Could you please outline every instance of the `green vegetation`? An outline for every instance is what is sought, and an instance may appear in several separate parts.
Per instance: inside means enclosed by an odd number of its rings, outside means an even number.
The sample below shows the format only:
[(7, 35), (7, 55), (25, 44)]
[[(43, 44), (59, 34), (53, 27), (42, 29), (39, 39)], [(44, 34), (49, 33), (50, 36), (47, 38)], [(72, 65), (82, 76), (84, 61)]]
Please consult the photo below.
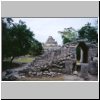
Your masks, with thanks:
[[(25, 55), (30, 53), (30, 54), (34, 55), (33, 54), (35, 55), (33, 56), (41, 54), (42, 48), (42, 47), (41, 43), (34, 38), (34, 34), (29, 28), (28, 29), (26, 24), (24, 24), (26, 23), (20, 20), (19, 23), (14, 23), (12, 19), (10, 18), (2, 18), (2, 58), (4, 62), (4, 59), (9, 58), (10, 58), (10, 65), (11, 65), (14, 58), (16, 57)], [(31, 50), (31, 54), (30, 52)]]
[(85, 39), (84, 38), (88, 39), (88, 41), (96, 41), (97, 42), (98, 41), (98, 37), (97, 26), (95, 27), (90, 25), (92, 24), (88, 23), (86, 25), (81, 28), (78, 32), (79, 34), (79, 38)]
[(59, 32), (61, 35), (63, 40), (63, 44), (67, 43), (68, 42), (74, 41), (77, 37), (77, 32), (74, 28), (70, 27), (71, 28), (64, 28), (64, 31), (59, 31)]
[(57, 32), (60, 33), (63, 41), (63, 44), (74, 41), (78, 39), (87, 39), (89, 41), (93, 41), (98, 42), (98, 22), (97, 20), (95, 26), (91, 26), (91, 25), (92, 24), (88, 23), (85, 25), (80, 29), (76, 31), (75, 29), (71, 27), (69, 28), (64, 28), (64, 30), (62, 31)]
[(43, 50), (41, 43), (36, 40), (34, 40), (29, 51), (29, 54), (33, 56), (41, 55)]
[(34, 58), (30, 57), (21, 57), (23, 58), (18, 58), (13, 60), (13, 62), (20, 63), (28, 63), (32, 62)]
[(10, 69), (20, 67), (27, 63), (29, 63), (33, 61), (34, 59), (34, 57), (31, 57), (27, 55), (24, 55), (26, 56), (14, 58), (13, 63), (12, 61), (12, 66), (8, 63), (10, 63), (10, 58), (5, 59), (2, 63), (3, 67), (2, 68), (3, 71), (7, 69)]

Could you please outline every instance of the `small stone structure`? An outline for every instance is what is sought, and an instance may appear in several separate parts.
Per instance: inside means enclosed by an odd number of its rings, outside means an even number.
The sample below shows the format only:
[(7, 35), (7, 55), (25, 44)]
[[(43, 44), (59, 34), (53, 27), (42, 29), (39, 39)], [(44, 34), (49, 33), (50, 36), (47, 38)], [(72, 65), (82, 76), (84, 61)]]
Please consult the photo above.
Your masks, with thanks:
[(44, 49), (44, 51), (52, 50), (56, 50), (60, 48), (62, 46), (59, 46), (55, 40), (55, 38), (54, 40), (52, 36), (49, 36), (45, 44), (44, 42), (42, 45)]
[[(82, 40), (78, 40), (73, 42), (67, 43), (60, 47), (61, 46), (58, 46), (54, 39), (50, 36), (45, 45), (44, 46), (44, 53), (41, 55), (35, 58), (31, 64), (26, 68), (16, 73), (18, 74), (17, 77), (17, 79), (19, 74), (19, 77), (25, 77), (23, 76), (34, 77), (48, 76), (52, 77), (63, 74), (78, 74), (86, 80), (88, 79), (88, 73), (97, 75), (98, 73), (98, 44), (97, 44)], [(14, 75), (10, 74), (11, 75), (7, 75), (7, 73), (6, 73), (4, 78), (2, 79), (7, 80), (11, 80), (16, 79)], [(77, 55), (78, 56), (76, 52), (77, 47), (79, 47), (81, 51), (79, 59), (77, 59)]]

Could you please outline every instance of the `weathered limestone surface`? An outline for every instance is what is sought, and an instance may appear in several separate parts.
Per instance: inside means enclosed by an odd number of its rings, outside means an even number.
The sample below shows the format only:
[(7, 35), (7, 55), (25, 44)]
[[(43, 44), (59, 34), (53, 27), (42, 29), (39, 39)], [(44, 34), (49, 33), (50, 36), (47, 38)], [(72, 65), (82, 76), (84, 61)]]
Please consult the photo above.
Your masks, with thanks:
[(81, 75), (80, 76), (84, 78), (86, 80), (88, 80), (88, 67), (89, 67), (88, 63), (81, 63)]
[(98, 73), (98, 62), (96, 61), (91, 61), (89, 64), (89, 69), (88, 67), (89, 73), (91, 73), (93, 75), (97, 75)]

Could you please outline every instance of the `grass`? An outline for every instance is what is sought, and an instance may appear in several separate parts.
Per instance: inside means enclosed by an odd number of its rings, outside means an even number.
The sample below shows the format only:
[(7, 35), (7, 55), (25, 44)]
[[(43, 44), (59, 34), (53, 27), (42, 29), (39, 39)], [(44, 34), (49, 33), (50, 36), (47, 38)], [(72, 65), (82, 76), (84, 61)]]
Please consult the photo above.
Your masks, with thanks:
[(2, 69), (3, 71), (7, 69), (10, 69), (19, 67), (23, 66), (23, 64), (29, 63), (33, 61), (35, 59), (33, 57), (25, 56), (17, 58), (16, 59), (15, 57), (12, 63), (12, 65), (10, 65), (10, 60), (9, 59), (5, 59), (5, 61), (2, 61)]
[(34, 58), (30, 57), (21, 57), (23, 58), (18, 58), (13, 60), (13, 62), (20, 63), (28, 63), (32, 62)]

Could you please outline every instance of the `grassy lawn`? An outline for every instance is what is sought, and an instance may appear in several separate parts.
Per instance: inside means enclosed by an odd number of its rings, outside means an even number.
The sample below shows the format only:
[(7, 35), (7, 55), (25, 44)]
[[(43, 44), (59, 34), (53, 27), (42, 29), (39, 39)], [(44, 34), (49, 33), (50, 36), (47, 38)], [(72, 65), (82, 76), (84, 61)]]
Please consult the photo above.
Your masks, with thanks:
[(35, 59), (31, 57), (23, 57), (21, 58), (17, 58), (13, 60), (13, 62), (20, 63), (29, 63), (33, 61)]
[(11, 61), (8, 59), (6, 59), (6, 60), (2, 62), (2, 69), (3, 71), (7, 69), (10, 69), (19, 67), (23, 66), (23, 64), (29, 63), (33, 61), (35, 59), (32, 57), (27, 56), (23, 57), (15, 58), (12, 63), (12, 67), (9, 62)]

